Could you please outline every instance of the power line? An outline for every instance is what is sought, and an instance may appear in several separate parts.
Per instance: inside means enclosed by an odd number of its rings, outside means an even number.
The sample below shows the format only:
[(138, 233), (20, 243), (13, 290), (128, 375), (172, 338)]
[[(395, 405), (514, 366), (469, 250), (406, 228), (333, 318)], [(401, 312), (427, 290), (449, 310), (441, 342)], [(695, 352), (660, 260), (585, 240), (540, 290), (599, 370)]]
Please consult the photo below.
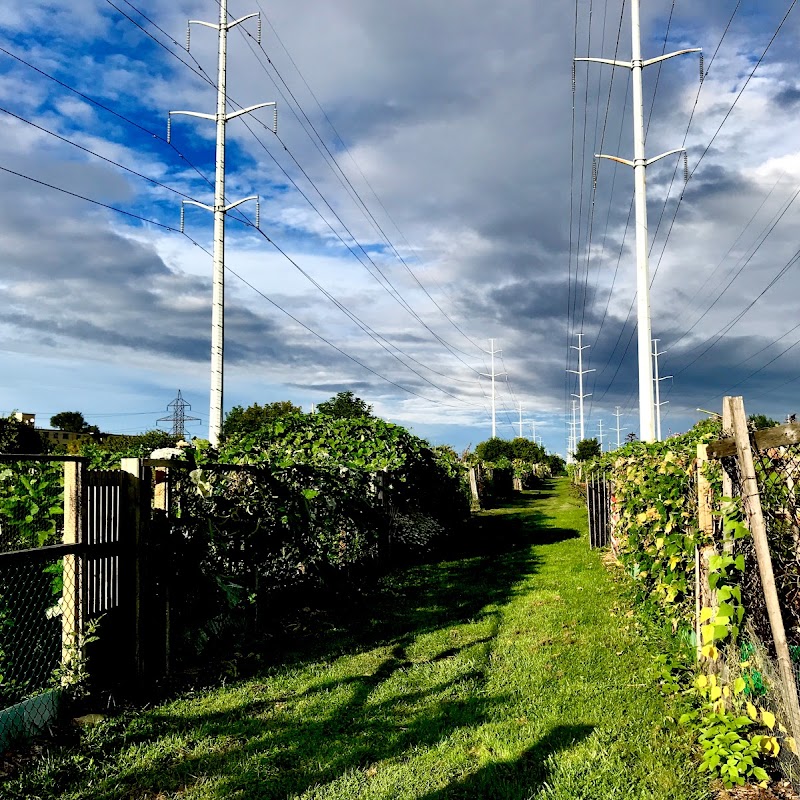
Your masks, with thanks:
[[(308, 326), (262, 292), (228, 266), (226, 264), (226, 270), (295, 322), (336, 351), (382, 380), (407, 393), (433, 403), (453, 407), (452, 405), (420, 394), (388, 378), (365, 364), (355, 357), (350, 355)], [(211, 257), (210, 252), (196, 241), (178, 229), (157, 221), (116, 207), (40, 180), (0, 165), (0, 170), (32, 182), (63, 193), (70, 196), (132, 218), (154, 225), (172, 233), (176, 233), (184, 236), (197, 247)], [(271, 242), (275, 248), (279, 249), (275, 243)], [(459, 400), (463, 405), (467, 401)]]
[[(479, 345), (458, 326), (432, 296), (393, 244), (356, 189), (321, 136), (281, 74), (264, 49), (260, 41), (257, 45), (312, 130), (330, 159), (329, 162), (323, 155), (323, 159), (351, 197), (363, 211), (366, 217), (371, 223), (378, 234), (389, 247), (394, 255), (426, 295), (453, 327), (476, 348), (481, 349)], [(288, 106), (306, 133), (322, 155), (314, 139), (308, 132), (295, 112), (291, 104), (286, 101)], [(267, 75), (271, 77), (262, 62), (258, 61)], [(242, 35), (252, 37), (249, 32), (243, 30)], [(336, 166), (335, 171), (330, 163)]]
[[(468, 355), (449, 344), (431, 329), (403, 297), (399, 291), (375, 262), (366, 250), (359, 242), (319, 189), (313, 180), (291, 152), (285, 142), (276, 133), (276, 137), (286, 152), (323, 201), (328, 208), (350, 237), (355, 243), (376, 271), (391, 289), (387, 288), (368, 268), (353, 249), (332, 226), (310, 199), (272, 154), (263, 142), (255, 133), (245, 119), (244, 125), (261, 147), (267, 154), (300, 194), (340, 241), (378, 283), (428, 331), (467, 367), (477, 374), (476, 370), (458, 356), (458, 352)], [(105, 0), (150, 38), (196, 74), (200, 74), (166, 46), (155, 38), (143, 27), (137, 23), (109, 0)], [(129, 6), (135, 10), (163, 33), (166, 33), (127, 0), (123, 0)], [(273, 79), (273, 83), (296, 118), (300, 121), (291, 105)], [(273, 68), (279, 76), (297, 105), (300, 107), (291, 91), (273, 65)], [(201, 77), (212, 86), (217, 86), (209, 77), (204, 74)], [(228, 98), (232, 106), (242, 108), (239, 104)], [(249, 32), (241, 31), (244, 36), (253, 36)], [(263, 48), (258, 41), (258, 45), (263, 53)], [(193, 60), (202, 68), (192, 55)], [(173, 44), (178, 45), (173, 39)], [(263, 64), (259, 62), (264, 70)], [(252, 49), (248, 41), (248, 46)]]

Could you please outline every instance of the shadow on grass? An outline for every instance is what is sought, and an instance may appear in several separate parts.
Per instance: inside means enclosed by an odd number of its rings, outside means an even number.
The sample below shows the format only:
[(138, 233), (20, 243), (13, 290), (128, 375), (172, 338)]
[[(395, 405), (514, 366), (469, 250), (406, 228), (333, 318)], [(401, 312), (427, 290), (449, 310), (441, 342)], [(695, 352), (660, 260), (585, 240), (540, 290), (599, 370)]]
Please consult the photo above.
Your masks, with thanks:
[[(117, 726), (94, 754), (107, 763), (100, 781), (95, 774), (90, 793), (78, 796), (105, 799), (183, 791), (199, 781), (210, 782), (204, 797), (288, 798), (360, 771), (366, 772), (372, 764), (437, 745), (460, 730), (480, 727), (507, 702), (507, 696), (487, 691), (487, 677), (502, 607), (515, 595), (517, 583), (538, 570), (541, 558), (535, 547), (577, 537), (576, 531), (547, 527), (548, 518), (535, 510), (536, 497), (532, 492), (472, 520), (450, 550), (447, 561), (419, 565), (389, 574), (374, 592), (343, 608), (324, 642), (307, 642), (282, 661), (296, 668), (385, 648), (382, 662), (359, 668), (355, 659), (348, 673), (325, 680), (324, 670), (305, 677), (297, 687), (270, 693), (270, 675), (254, 688), (255, 698), (234, 697), (217, 710), (198, 704), (188, 713), (168, 708)], [(512, 764), (496, 763), (424, 800), (463, 797), (522, 798), (523, 783), (529, 788), (545, 780), (545, 757), (590, 732), (585, 726), (563, 726), (555, 729)], [(420, 662), (407, 654), (421, 636), (439, 632), (436, 647)], [(132, 743), (153, 753), (124, 766), (117, 753)], [(64, 784), (81, 784), (81, 776), (76, 767), (63, 774)], [(455, 633), (460, 641), (450, 645), (446, 637)], [(278, 667), (276, 681), (286, 669)]]
[(440, 790), (425, 795), (418, 800), (475, 800), (479, 798), (490, 798), (494, 800), (527, 800), (533, 792), (544, 784), (548, 777), (547, 758), (588, 737), (595, 730), (591, 725), (561, 725), (553, 728), (518, 758), (511, 761), (495, 762), (484, 767), (475, 773)]

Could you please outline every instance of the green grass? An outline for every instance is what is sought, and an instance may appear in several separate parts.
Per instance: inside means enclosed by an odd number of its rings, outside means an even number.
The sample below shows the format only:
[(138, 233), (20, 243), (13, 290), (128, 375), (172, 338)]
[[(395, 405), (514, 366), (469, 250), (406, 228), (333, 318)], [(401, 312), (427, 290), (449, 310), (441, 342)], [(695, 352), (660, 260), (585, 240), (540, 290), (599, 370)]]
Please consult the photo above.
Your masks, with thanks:
[(299, 798), (321, 800), (369, 798), (431, 800), (462, 798), (577, 800), (700, 800), (707, 792), (692, 763), (688, 741), (662, 721), (671, 712), (656, 686), (655, 667), (617, 584), (588, 547), (584, 506), (571, 496), (567, 480), (557, 480), (548, 491), (525, 493), (510, 506), (482, 513), (457, 559), (396, 571), (352, 613), (346, 629), (331, 629), (323, 640), (292, 656), (291, 663), (236, 685), (190, 695), (150, 711), (109, 720), (86, 734), (80, 748), (50, 754), (37, 769), (0, 788), (0, 796), (18, 798), (159, 798)]

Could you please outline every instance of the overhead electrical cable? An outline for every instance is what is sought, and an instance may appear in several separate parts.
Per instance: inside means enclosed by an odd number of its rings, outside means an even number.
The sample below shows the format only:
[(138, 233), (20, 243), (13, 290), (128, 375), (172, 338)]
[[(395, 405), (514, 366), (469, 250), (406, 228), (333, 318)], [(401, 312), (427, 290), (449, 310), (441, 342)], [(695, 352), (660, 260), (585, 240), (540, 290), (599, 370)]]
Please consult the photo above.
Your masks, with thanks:
[[(780, 23), (744, 83), (700, 157), (689, 174), (690, 180), (705, 157), (736, 106), (739, 100), (776, 39), (798, 0), (792, 0)], [(684, 195), (682, 194), (676, 205), (671, 223), (662, 246), (662, 251), (652, 277), (651, 283), (655, 278), (673, 229)], [(731, 22), (739, 6), (738, 2), (731, 17)], [(727, 27), (722, 37), (727, 33)], [(695, 100), (695, 109), (697, 104), (697, 100)], [(693, 108), (692, 117), (695, 113)], [(685, 136), (684, 145), (686, 140)]]
[[(316, 140), (308, 132), (292, 106), (284, 96), (285, 101), (305, 132), (318, 149), (317, 139), (327, 154), (327, 158), (320, 152), (324, 160), (333, 173), (342, 184), (373, 226), (376, 232), (420, 288), (450, 324), (475, 347), (481, 349), (479, 345), (461, 329), (433, 297), (398, 251), (349, 178), (307, 114), (291, 89), (261, 44), (257, 42), (257, 46), (273, 70), (307, 123), (315, 134)], [(253, 40), (252, 34), (245, 29), (240, 29), (241, 36)], [(265, 65), (257, 59), (265, 73), (273, 80)], [(280, 87), (272, 81), (277, 90), (282, 93)], [(251, 44), (251, 51), (255, 54)]]
[[(386, 216), (400, 235), (409, 251), (414, 252), (413, 248), (378, 195), (330, 118), (289, 52), (271, 21), (264, 11), (259, 0), (257, 0), (257, 5), (274, 35), (276, 40), (286, 54), (292, 66), (303, 83), (334, 134), (341, 147), (357, 170), (366, 185)], [(450, 318), (445, 314), (453, 326), (466, 338), (474, 344), (476, 343)], [(311, 125), (321, 142), (322, 138), (311, 122)], [(432, 302), (438, 306), (435, 300), (431, 298)], [(444, 291), (441, 286), (439, 288)]]
[[(197, 247), (211, 257), (211, 252), (180, 230), (152, 219), (125, 210), (41, 180), (37, 179), (4, 166), (0, 165), (0, 170), (31, 182), (98, 206), (114, 212), (158, 227), (164, 230), (184, 236)], [(312, 334), (352, 361), (388, 383), (408, 393), (430, 402), (451, 407), (455, 407), (450, 404), (422, 395), (417, 392), (399, 384), (366, 365), (358, 359), (350, 355), (305, 324), (258, 289), (232, 269), (226, 265), (226, 270), (232, 274), (283, 313)], [(462, 404), (474, 405), (456, 397)], [(274, 242), (270, 242), (278, 249)]]
[(169, 147), (195, 172), (209, 185), (213, 187), (213, 182), (205, 175), (181, 152), (172, 144), (160, 135), (149, 130), (133, 120), (91, 97), (83, 93), (11, 52), (0, 45), (0, 51), (45, 77), (97, 107), (109, 113), (151, 137), (160, 141)]
[[(367, 267), (367, 270), (378, 282), (391, 295), (414, 317), (441, 343), (451, 352), (455, 350), (466, 355), (470, 355), (453, 347), (432, 330), (419, 316), (377, 265), (363, 246), (358, 241), (333, 208), (282, 140), (277, 137), (283, 148), (306, 178), (311, 184), (350, 237), (358, 246), (375, 269), (391, 288), (384, 286), (378, 278)], [(366, 268), (364, 263), (352, 248), (333, 227), (310, 199), (272, 154), (263, 142), (254, 132), (247, 120), (242, 120), (245, 126), (268, 155), (300, 194), (341, 242), (362, 265)], [(164, 49), (197, 74), (200, 74), (184, 61), (176, 56), (170, 49), (133, 20), (109, 0), (105, 0), (112, 6)], [(130, 7), (134, 9), (154, 25), (154, 23), (127, 0), (123, 0)], [(466, 366), (477, 374), (477, 370), (462, 359), (454, 352), (453, 354)], [(215, 83), (204, 74), (199, 76), (213, 87)], [(229, 97), (228, 100), (234, 108), (243, 108)], [(431, 371), (436, 372), (425, 365), (423, 366)], [(292, 106), (286, 100), (288, 108)], [(458, 381), (462, 379), (451, 378)], [(173, 44), (178, 44), (173, 39)], [(263, 126), (266, 130), (268, 126)]]

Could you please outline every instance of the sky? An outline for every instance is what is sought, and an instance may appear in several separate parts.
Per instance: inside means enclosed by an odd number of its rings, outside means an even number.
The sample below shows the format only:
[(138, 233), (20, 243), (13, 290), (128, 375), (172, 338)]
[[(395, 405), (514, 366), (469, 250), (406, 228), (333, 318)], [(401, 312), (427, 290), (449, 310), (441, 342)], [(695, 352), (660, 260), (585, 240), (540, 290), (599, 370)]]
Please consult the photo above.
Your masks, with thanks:
[[(252, 201), (227, 214), (224, 407), (289, 400), (305, 409), (349, 389), (386, 417), (434, 443), (472, 448), (492, 434), (492, 371), (498, 436), (537, 435), (550, 451), (565, 454), (580, 340), (583, 346), (585, 436), (604, 435), (605, 447), (638, 430), (633, 170), (605, 159), (592, 166), (596, 153), (632, 158), (631, 71), (581, 62), (573, 69), (574, 56), (631, 59), (630, 1), (408, 0), (399, 4), (362, 0), (228, 0), (229, 19), (261, 12), (261, 43), (254, 18), (228, 31), (228, 110), (275, 101), (279, 112), (276, 135), (271, 107), (228, 122), (225, 200), (260, 196), (259, 229)], [(180, 233), (181, 200), (213, 203), (215, 127), (212, 121), (174, 114), (167, 143), (168, 111), (216, 111), (217, 32), (193, 23), (190, 52), (185, 51), (187, 19), (218, 23), (219, 5), (212, 1), (30, 0), (0, 7), (0, 412), (29, 411), (43, 427), (58, 411), (79, 410), (105, 432), (133, 433), (154, 428), (179, 390), (198, 420), (187, 433), (208, 435), (213, 215), (188, 204)], [(643, 0), (642, 57), (703, 47), (703, 84), (697, 54), (680, 56), (643, 71), (647, 157), (685, 146), (689, 183), (678, 155), (647, 168), (652, 335), (659, 339), (663, 436), (686, 429), (730, 394), (743, 394), (746, 410), (780, 419), (799, 410), (798, 216), (800, 212), (800, 93), (796, 48), (800, 16), (791, 0)]]

